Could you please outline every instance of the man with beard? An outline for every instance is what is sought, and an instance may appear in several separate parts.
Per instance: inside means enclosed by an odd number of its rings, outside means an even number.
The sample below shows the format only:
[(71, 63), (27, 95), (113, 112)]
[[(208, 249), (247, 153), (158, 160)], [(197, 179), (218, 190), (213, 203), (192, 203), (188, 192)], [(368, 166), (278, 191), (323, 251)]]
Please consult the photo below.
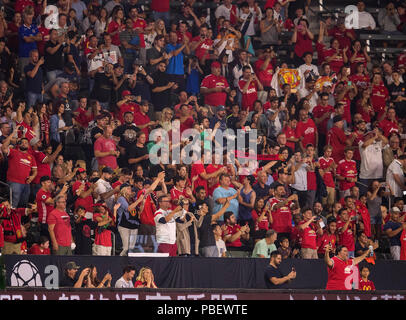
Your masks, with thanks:
[(153, 83), (152, 87), (152, 102), (154, 106), (154, 110), (157, 112), (161, 112), (165, 106), (166, 107), (170, 104), (170, 93), (172, 89), (175, 90), (179, 87), (175, 82), (170, 81), (170, 77), (166, 72), (166, 61), (162, 61), (158, 63), (157, 71), (152, 74)]
[(128, 167), (128, 156), (127, 151), (130, 146), (136, 142), (136, 138), (137, 134), (140, 130), (134, 123), (134, 116), (132, 112), (129, 111), (125, 112), (123, 117), (124, 119), (124, 123), (118, 127), (113, 131), (113, 136), (115, 139), (119, 139), (118, 145), (117, 145), (120, 152), (120, 155), (117, 161), (120, 168)]
[(4, 141), (1, 147), (3, 154), (7, 156), (8, 160), (7, 181), (12, 191), (12, 199), (11, 205), (13, 208), (26, 207), (27, 205), (30, 193), (30, 185), (37, 174), (37, 165), (34, 157), (28, 152), (29, 142), (27, 138), (20, 139), (17, 143), (18, 148), (13, 149), (9, 147), (11, 139), (17, 132), (17, 126), (12, 133)]
[(270, 264), (265, 268), (265, 272), (264, 276), (266, 285), (268, 289), (278, 289), (286, 287), (285, 284), (296, 278), (296, 272), (293, 267), (292, 270), (288, 275), (284, 276), (280, 270), (279, 267), (282, 260), (282, 255), (278, 251), (274, 251), (271, 253)]
[(114, 194), (118, 193), (120, 190), (120, 186), (115, 186), (117, 187), (113, 189), (110, 182), (113, 174), (115, 172), (109, 167), (103, 167), (101, 177), (97, 180), (95, 184), (95, 188), (94, 192), (97, 196), (96, 201), (97, 202), (101, 200), (105, 201), (108, 208), (112, 211), (113, 211), (114, 201)]

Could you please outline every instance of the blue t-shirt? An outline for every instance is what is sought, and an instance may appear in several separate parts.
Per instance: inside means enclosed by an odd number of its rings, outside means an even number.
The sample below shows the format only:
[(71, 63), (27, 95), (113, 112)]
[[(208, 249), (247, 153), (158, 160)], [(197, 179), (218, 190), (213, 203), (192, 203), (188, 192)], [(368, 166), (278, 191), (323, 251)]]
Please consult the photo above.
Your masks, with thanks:
[[(184, 62), (183, 64), (184, 56), (182, 50), (179, 54), (169, 59), (169, 63), (167, 67), (167, 73), (169, 74), (182, 75), (184, 74)], [(175, 46), (172, 44), (168, 44), (166, 47), (166, 52), (169, 53), (178, 49), (183, 45), (180, 44), (176, 44)]]
[(19, 57), (29, 57), (30, 50), (37, 49), (37, 44), (34, 40), (34, 42), (26, 42), (23, 37), (34, 36), (36, 35), (40, 32), (35, 24), (33, 24), (29, 27), (28, 27), (23, 24), (19, 29), (18, 31), (19, 45)]
[[(383, 230), (385, 231), (389, 229), (390, 229), (393, 231), (401, 227), (402, 224), (397, 222), (392, 221), (388, 221), (384, 226)], [(396, 236), (392, 237), (389, 238), (390, 244), (392, 246), (401, 246), (401, 242), (400, 239), (402, 232), (399, 232)]]
[[(221, 210), (222, 207), (223, 206), (215, 201), (220, 198), (230, 197), (236, 194), (237, 192), (234, 188), (230, 188), (226, 189), (220, 186), (214, 190), (213, 195), (214, 204), (213, 209), (213, 214), (215, 214)], [(235, 198), (230, 201), (230, 204), (227, 210), (228, 211), (233, 212), (237, 219), (240, 217), (238, 217), (239, 205), (238, 200)], [(224, 221), (224, 220), (223, 216), (218, 219), (220, 221)]]
[(30, 63), (24, 68), (24, 72), (26, 75), (26, 88), (27, 92), (31, 92), (37, 94), (41, 94), (42, 90), (43, 76), (43, 71), (41, 66), (39, 67), (37, 72), (34, 78), (29, 77), (26, 73), (32, 71), (35, 67), (36, 66), (31, 63)]
[(200, 75), (198, 70), (196, 69), (191, 69), (191, 73), (189, 74), (187, 78), (186, 91), (189, 94), (196, 94), (196, 95), (200, 93)]

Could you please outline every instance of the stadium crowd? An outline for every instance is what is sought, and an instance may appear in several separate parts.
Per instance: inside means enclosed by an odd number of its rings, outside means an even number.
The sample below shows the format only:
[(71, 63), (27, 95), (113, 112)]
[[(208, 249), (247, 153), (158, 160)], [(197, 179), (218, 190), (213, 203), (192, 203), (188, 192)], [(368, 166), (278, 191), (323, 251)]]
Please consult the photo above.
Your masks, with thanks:
[[(0, 241), (3, 254), (122, 255), (146, 249), (176, 255), (215, 257), (238, 256), (269, 257), (275, 249), (285, 258), (317, 259), (324, 256), (326, 246), (344, 245), (352, 257), (362, 255), (370, 246), (391, 259), (406, 259), (406, 208), (404, 202), (406, 158), (405, 147), (406, 86), (404, 81), (406, 53), (399, 54), (395, 60), (377, 64), (358, 35), (364, 30), (393, 34), (405, 34), (406, 5), (400, 1), (389, 2), (379, 13), (378, 22), (367, 12), (363, 1), (354, 2), (359, 10), (359, 29), (347, 29), (344, 17), (323, 19), (312, 11), (312, 1), (274, 0), (258, 3), (253, 0), (233, 2), (229, 0), (213, 1), (210, 9), (199, 9), (193, 0), (185, 0), (176, 12), (169, 7), (169, 0), (152, 0), (148, 7), (135, 0), (58, 0), (55, 4), (44, 0), (3, 0), (0, 15), (0, 139), (1, 147), (0, 180), (9, 185), (11, 197), (3, 184)], [(181, 133), (194, 128), (206, 151), (189, 164), (174, 161), (153, 163), (150, 158), (151, 150), (160, 145), (165, 134)], [(215, 133), (229, 131), (224, 140), (230, 140), (241, 131), (248, 137), (252, 129), (258, 130), (256, 149), (238, 150), (241, 158), (257, 155), (258, 168), (248, 174), (244, 163), (223, 147)], [(192, 139), (175, 142), (169, 139), (167, 150), (186, 150)], [(287, 43), (282, 43), (281, 31), (293, 34)], [(151, 135), (155, 128), (162, 134)]]

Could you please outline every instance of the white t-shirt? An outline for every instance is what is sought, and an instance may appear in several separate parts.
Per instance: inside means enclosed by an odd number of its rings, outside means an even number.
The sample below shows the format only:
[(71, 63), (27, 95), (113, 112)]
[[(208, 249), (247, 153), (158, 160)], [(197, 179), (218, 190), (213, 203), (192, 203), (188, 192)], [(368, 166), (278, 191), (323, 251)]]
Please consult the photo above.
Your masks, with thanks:
[(360, 176), (358, 176), (362, 179), (379, 179), (383, 177), (383, 168), (382, 151), (383, 147), (382, 145), (382, 141), (375, 142), (365, 148), (361, 148), (364, 143), (365, 142), (361, 141), (359, 143), (359, 149), (361, 157)]
[[(100, 196), (102, 194), (110, 191), (113, 190), (113, 189), (110, 183), (100, 178), (100, 179), (96, 181), (96, 185), (95, 192), (97, 195), (97, 197), (96, 202), (102, 199)], [(107, 199), (105, 200), (108, 207), (111, 208), (112, 208), (114, 201), (114, 194)]]
[[(317, 93), (315, 92), (311, 97), (309, 101), (310, 107), (310, 111), (311, 113), (315, 106), (317, 106), (318, 102), (318, 98), (319, 98)], [(298, 93), (299, 95), (299, 99), (301, 99), (309, 95), (310, 93), (311, 92), (304, 87), (300, 89), (299, 89)]]
[(134, 288), (134, 286), (132, 282), (133, 281), (129, 281), (127, 282), (122, 276), (121, 278), (117, 280), (115, 284), (115, 288)]
[(223, 255), (223, 253), (227, 252), (226, 246), (224, 241), (221, 239), (217, 240), (216, 241), (216, 245), (218, 250), (219, 256), (220, 257), (224, 256)]
[(395, 197), (401, 197), (403, 196), (403, 192), (401, 188), (399, 186), (394, 179), (393, 174), (394, 174), (398, 175), (402, 184), (404, 184), (405, 180), (403, 172), (403, 168), (401, 163), (397, 160), (395, 158), (389, 166), (387, 170), (386, 177), (386, 181), (390, 186), (393, 192)]
[(315, 74), (313, 75), (319, 76), (319, 72), (317, 66), (312, 64), (310, 65), (303, 64), (299, 66), (298, 71), (299, 69), (299, 74), (301, 78), (301, 81), (300, 88), (304, 88), (305, 86), (305, 72), (308, 70), (312, 71)]
[(176, 220), (176, 215), (169, 221), (165, 223), (160, 223), (159, 221), (160, 219), (165, 217), (169, 214), (170, 214), (172, 210), (165, 211), (161, 209), (160, 209), (155, 212), (154, 217), (154, 221), (156, 225), (156, 239), (157, 243), (175, 244), (176, 242), (176, 225), (175, 218)]

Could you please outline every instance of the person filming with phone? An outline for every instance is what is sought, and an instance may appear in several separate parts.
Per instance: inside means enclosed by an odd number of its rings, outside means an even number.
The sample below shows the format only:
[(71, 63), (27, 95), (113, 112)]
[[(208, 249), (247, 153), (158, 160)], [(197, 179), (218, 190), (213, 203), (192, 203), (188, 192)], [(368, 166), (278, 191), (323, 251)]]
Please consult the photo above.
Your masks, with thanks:
[(281, 253), (277, 251), (273, 251), (271, 254), (270, 263), (265, 269), (265, 273), (264, 276), (267, 289), (281, 289), (286, 288), (289, 283), (294, 279), (295, 279), (297, 274), (295, 269), (293, 266), (290, 273), (284, 276), (279, 267), (282, 261), (282, 257)]

